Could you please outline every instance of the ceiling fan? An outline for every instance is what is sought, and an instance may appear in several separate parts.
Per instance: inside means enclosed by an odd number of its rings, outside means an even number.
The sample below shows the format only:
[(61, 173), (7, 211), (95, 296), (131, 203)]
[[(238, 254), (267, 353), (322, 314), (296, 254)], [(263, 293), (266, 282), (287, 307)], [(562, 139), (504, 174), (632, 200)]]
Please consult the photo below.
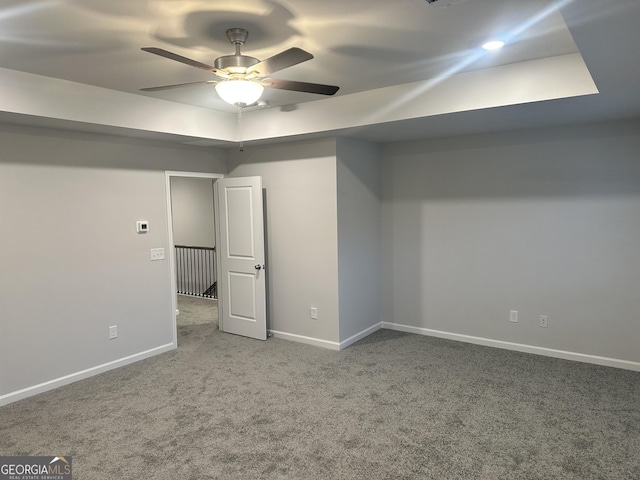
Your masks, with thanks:
[(271, 74), (311, 59), (313, 55), (299, 48), (291, 48), (261, 61), (256, 58), (241, 54), (241, 48), (245, 43), (248, 36), (248, 31), (242, 28), (231, 28), (225, 32), (231, 44), (235, 46), (235, 54), (218, 57), (211, 66), (156, 47), (145, 47), (141, 50), (157, 55), (212, 73), (217, 76), (218, 80), (211, 80), (145, 88), (140, 89), (144, 91), (156, 91), (200, 84), (214, 84), (217, 92), (224, 101), (239, 107), (245, 107), (258, 101), (263, 92), (264, 87), (269, 88), (325, 95), (334, 95), (340, 87), (329, 85), (269, 78)]

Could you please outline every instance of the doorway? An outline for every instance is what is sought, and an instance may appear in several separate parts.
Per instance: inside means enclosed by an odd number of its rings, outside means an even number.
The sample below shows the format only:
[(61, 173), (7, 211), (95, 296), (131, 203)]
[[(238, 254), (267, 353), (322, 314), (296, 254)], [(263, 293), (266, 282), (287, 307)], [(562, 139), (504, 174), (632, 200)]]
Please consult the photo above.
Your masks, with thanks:
[(216, 294), (215, 234), (214, 225), (215, 200), (213, 193), (213, 183), (224, 175), (219, 174), (165, 171), (168, 216), (172, 301), (174, 342), (177, 346), (179, 328), (188, 328), (195, 325), (210, 325), (217, 330), (218, 308)]

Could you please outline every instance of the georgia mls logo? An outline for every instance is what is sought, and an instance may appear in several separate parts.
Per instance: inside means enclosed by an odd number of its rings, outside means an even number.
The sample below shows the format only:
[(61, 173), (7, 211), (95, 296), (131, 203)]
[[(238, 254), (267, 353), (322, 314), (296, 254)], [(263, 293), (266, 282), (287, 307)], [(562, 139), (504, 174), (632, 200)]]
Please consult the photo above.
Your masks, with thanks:
[(42, 457), (20, 456), (15, 456), (11, 457), (0, 457), (0, 480), (72, 480), (72, 460), (70, 456)]

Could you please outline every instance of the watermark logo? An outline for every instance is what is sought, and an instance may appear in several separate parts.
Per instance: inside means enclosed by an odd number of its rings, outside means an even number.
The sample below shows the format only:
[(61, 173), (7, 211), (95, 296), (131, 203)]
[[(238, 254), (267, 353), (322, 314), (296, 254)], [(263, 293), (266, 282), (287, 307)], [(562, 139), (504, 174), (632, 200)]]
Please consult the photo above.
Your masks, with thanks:
[(57, 456), (53, 457), (39, 456), (0, 456), (0, 480), (72, 480), (72, 458), (69, 456)]

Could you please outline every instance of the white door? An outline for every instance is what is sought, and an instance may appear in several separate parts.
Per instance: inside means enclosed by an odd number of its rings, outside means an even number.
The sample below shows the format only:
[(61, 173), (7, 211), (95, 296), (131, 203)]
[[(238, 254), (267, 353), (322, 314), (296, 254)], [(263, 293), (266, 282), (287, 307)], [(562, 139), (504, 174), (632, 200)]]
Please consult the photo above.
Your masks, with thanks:
[(263, 340), (267, 339), (266, 322), (265, 266), (262, 188), (261, 177), (221, 178), (214, 185), (214, 190), (216, 209), (216, 226), (218, 265), (218, 273), (219, 323), (221, 331)]

